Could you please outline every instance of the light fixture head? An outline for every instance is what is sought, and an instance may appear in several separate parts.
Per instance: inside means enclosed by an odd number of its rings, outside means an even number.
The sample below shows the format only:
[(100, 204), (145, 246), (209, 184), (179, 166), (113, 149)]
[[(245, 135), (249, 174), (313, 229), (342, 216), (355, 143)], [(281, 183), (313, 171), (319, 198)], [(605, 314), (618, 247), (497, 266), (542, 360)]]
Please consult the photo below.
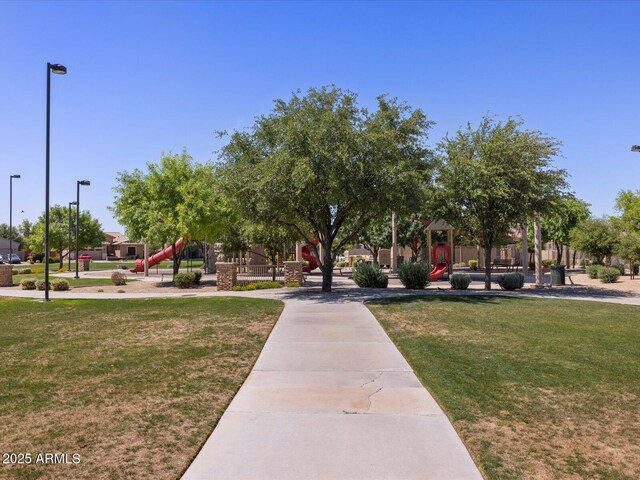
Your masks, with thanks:
[(80, 183), (78, 184), (85, 186), (89, 186), (91, 184), (89, 180), (81, 180), (77, 182)]
[(67, 69), (64, 65), (58, 64), (50, 64), (50, 68), (53, 73), (58, 74), (64, 75), (67, 73)]
[(634, 152), (640, 152), (640, 145), (634, 145), (631, 147), (631, 151)]
[(17, 179), (21, 178), (21, 175), (19, 174), (14, 174), (16, 175), (11, 175), (11, 178), (15, 178)]
[(70, 207), (71, 206), (73, 206), (77, 205), (77, 201), (71, 201), (73, 202), (69, 202)]

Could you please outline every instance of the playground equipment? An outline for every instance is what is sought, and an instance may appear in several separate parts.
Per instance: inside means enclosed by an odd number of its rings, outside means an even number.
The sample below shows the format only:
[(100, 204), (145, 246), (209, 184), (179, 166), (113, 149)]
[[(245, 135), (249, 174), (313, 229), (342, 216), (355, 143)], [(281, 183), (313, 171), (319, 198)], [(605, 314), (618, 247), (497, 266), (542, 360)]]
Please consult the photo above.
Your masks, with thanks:
[[(166, 260), (171, 259), (173, 255), (172, 246), (170, 246), (149, 257), (148, 262), (149, 269), (150, 268)], [(129, 271), (133, 273), (144, 272), (144, 259), (138, 259), (134, 268)], [(176, 253), (179, 253), (185, 245), (185, 244), (182, 238), (175, 243), (175, 249)]]
[(315, 257), (311, 252), (309, 246), (304, 245), (301, 249), (302, 258), (309, 263), (303, 267), (303, 272), (309, 273), (318, 267), (317, 261)]
[(450, 262), (449, 253), (450, 250), (448, 245), (434, 245), (432, 253), (432, 264), (435, 266), (430, 274), (430, 280), (435, 281), (441, 278), (444, 274), (448, 272)]

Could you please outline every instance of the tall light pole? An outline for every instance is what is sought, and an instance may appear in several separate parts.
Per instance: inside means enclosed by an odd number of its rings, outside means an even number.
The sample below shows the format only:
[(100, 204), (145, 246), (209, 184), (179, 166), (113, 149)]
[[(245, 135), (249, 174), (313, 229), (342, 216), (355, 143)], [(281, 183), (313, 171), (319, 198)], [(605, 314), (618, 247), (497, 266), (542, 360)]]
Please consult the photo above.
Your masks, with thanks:
[(76, 239), (75, 248), (75, 262), (76, 266), (75, 271), (75, 278), (78, 279), (79, 277), (79, 224), (80, 200), (80, 186), (89, 186), (91, 181), (85, 180), (81, 180), (77, 182), (77, 188), (76, 211), (76, 216), (75, 235)]
[(12, 182), (14, 178), (17, 179), (21, 178), (20, 174), (10, 175), (10, 207), (9, 230), (9, 263), (13, 262), (12, 261), (12, 256), (13, 252), (12, 247), (12, 238), (13, 234), (12, 229)]
[(49, 216), (50, 182), (50, 84), (51, 72), (63, 75), (67, 73), (67, 69), (64, 65), (47, 63), (47, 84), (46, 107), (46, 160), (45, 175), (46, 179), (45, 190), (45, 280), (45, 301), (49, 301), (49, 262), (50, 258), (49, 251), (49, 228), (50, 220)]
[(71, 268), (71, 256), (70, 258), (71, 249), (71, 207), (78, 204), (77, 203), (76, 201), (71, 201), (73, 202), (69, 202), (68, 211), (68, 265), (68, 269), (70, 272)]

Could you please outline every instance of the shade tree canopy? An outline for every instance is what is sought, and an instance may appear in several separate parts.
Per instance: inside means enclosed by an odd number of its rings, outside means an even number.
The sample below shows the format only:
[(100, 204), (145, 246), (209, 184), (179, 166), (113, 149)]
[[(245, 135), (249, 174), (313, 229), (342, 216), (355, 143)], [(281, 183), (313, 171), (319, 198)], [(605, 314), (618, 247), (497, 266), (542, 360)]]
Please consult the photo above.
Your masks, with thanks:
[(583, 254), (592, 259), (595, 263), (602, 264), (605, 258), (611, 256), (616, 250), (619, 240), (619, 232), (609, 217), (601, 218), (588, 218), (577, 225), (570, 233), (570, 245), (577, 250), (583, 252)]
[(323, 291), (331, 291), (334, 258), (345, 246), (353, 243), (372, 221), (391, 213), (391, 207), (401, 212), (417, 209), (423, 197), (423, 187), (428, 181), (431, 168), (430, 155), (425, 143), (431, 123), (422, 112), (392, 98), (381, 96), (377, 98), (377, 108), (372, 111), (359, 107), (354, 93), (332, 86), (327, 86), (294, 93), (289, 100), (276, 100), (272, 111), (257, 118), (248, 130), (234, 131), (220, 155), (227, 192), (243, 209), (251, 220), (265, 225), (278, 224), (291, 228), (310, 246), (323, 273)]
[[(54, 205), (50, 208), (49, 239), (51, 248), (56, 250), (59, 254), (60, 268), (64, 267), (64, 260), (69, 254), (68, 248), (69, 244), (69, 234), (71, 230), (71, 250), (76, 249), (75, 238), (75, 209), (71, 210), (71, 223), (69, 223), (69, 206)], [(98, 247), (106, 240), (100, 221), (91, 216), (90, 211), (80, 211), (79, 216), (78, 249)], [(43, 212), (32, 227), (30, 236), (25, 241), (33, 252), (44, 252), (45, 246), (45, 216)]]
[(475, 129), (470, 124), (452, 136), (447, 136), (438, 146), (438, 161), (434, 185), (430, 197), (430, 212), (475, 237), (485, 250), (485, 289), (491, 289), (491, 250), (499, 238), (504, 238), (508, 232), (535, 212), (544, 214), (567, 188), (565, 171), (553, 167), (553, 158), (559, 154), (560, 141), (537, 131), (523, 129), (523, 120), (510, 118), (505, 121), (499, 121), (491, 117), (484, 117)]

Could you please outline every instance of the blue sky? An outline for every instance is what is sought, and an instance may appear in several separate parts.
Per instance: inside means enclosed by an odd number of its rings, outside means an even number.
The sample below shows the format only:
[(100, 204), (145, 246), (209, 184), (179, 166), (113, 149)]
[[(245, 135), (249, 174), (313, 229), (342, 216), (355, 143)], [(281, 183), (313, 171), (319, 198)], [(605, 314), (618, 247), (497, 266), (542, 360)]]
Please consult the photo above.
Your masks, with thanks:
[[(332, 83), (357, 92), (363, 105), (372, 105), (377, 94), (388, 93), (424, 110), (436, 124), (429, 139), (432, 145), (470, 120), (475, 123), (485, 114), (522, 116), (528, 128), (541, 130), (563, 141), (563, 155), (556, 163), (570, 172), (573, 191), (591, 204), (594, 214), (611, 214), (618, 190), (640, 188), (640, 154), (630, 152), (631, 144), (640, 144), (640, 37), (639, 32), (640, 2), (488, 2), (455, 3), (383, 2), (182, 3), (0, 2), (2, 73), (0, 77), (0, 163), (6, 179), (0, 181), (0, 202), (8, 206), (9, 173), (23, 175), (14, 184), (14, 224), (24, 218), (35, 219), (44, 209), (44, 148), (46, 61), (66, 64), (69, 75), (52, 77), (52, 204), (64, 204), (75, 198), (75, 181), (87, 177), (93, 185), (82, 190), (82, 205), (101, 220), (106, 231), (120, 229), (108, 211), (116, 173), (157, 161), (163, 151), (180, 151), (184, 146), (198, 162), (212, 159), (221, 144), (212, 133), (217, 130), (249, 127), (254, 117), (270, 110), (274, 98), (285, 98), (295, 89)], [(8, 208), (2, 208), (0, 222), (8, 222)]]

